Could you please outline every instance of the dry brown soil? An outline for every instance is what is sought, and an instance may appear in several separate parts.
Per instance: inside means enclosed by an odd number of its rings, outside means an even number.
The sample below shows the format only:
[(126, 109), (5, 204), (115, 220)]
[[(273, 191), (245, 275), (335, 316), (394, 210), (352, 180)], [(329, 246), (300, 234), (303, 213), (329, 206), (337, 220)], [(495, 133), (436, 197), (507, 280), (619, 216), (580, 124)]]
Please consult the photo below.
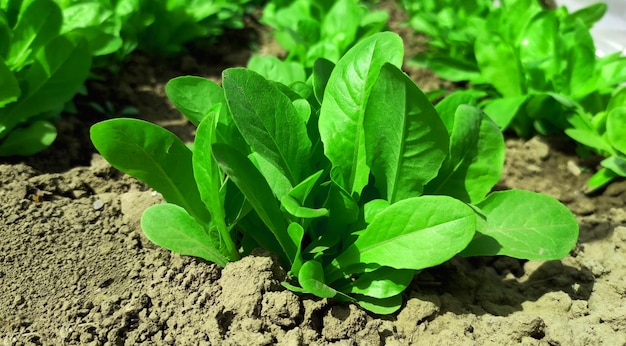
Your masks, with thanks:
[[(139, 229), (140, 214), (149, 205), (161, 202), (160, 196), (142, 184), (110, 167), (93, 149), (88, 139), (88, 126), (101, 118), (79, 100), (80, 115), (63, 117), (58, 141), (49, 150), (28, 159), (4, 159), (0, 164), (0, 343), (7, 345), (487, 345), (626, 345), (626, 189), (626, 182), (616, 182), (597, 195), (587, 196), (581, 191), (595, 163), (582, 161), (574, 155), (570, 143), (547, 138), (507, 139), (506, 169), (498, 188), (521, 188), (546, 193), (559, 199), (575, 213), (580, 223), (580, 241), (574, 250), (563, 260), (546, 262), (522, 261), (504, 257), (465, 259), (460, 257), (418, 275), (406, 293), (406, 304), (392, 316), (374, 316), (354, 306), (293, 294), (279, 284), (286, 274), (269, 254), (261, 252), (221, 269), (213, 264), (173, 254), (150, 243)], [(251, 51), (243, 49), (202, 52), (179, 59), (162, 60), (135, 55), (119, 77), (110, 78), (107, 83), (90, 82), (90, 101), (112, 100), (118, 106), (132, 105), (140, 110), (140, 116), (165, 126), (187, 140), (193, 139), (193, 128), (165, 101), (164, 86), (168, 79), (186, 73), (217, 79), (223, 67), (244, 64)], [(442, 84), (427, 72), (416, 71), (417, 84), (428, 90)]]

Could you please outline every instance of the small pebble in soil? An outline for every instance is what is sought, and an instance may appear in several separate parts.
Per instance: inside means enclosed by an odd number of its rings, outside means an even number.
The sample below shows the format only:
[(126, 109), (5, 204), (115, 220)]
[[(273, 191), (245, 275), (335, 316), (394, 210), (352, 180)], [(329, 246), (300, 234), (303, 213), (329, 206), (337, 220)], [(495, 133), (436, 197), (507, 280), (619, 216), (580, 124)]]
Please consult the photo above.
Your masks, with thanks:
[(12, 214), (7, 217), (6, 220), (7, 225), (12, 224), (22, 218), (24, 216), (15, 215), (17, 214)]
[(525, 168), (530, 172), (535, 173), (540, 173), (542, 172), (542, 168), (540, 166), (533, 164), (527, 164), (529, 165)]
[(580, 176), (581, 172), (581, 168), (573, 161), (572, 160), (568, 160), (567, 164), (567, 168), (569, 172), (573, 174), (575, 176)]
[(104, 207), (104, 203), (101, 199), (97, 199), (97, 200), (93, 202), (93, 206), (94, 210), (99, 210), (103, 208)]
[(78, 199), (83, 197), (87, 195), (87, 191), (81, 190), (73, 190), (71, 191), (71, 195), (74, 199)]

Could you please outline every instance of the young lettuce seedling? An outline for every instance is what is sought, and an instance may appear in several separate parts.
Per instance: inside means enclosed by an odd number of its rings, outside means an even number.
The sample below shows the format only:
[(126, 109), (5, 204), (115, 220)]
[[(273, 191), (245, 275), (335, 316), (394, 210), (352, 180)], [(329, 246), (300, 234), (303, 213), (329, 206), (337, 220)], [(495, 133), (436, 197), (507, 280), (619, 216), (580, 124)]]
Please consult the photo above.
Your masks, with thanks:
[(193, 152), (171, 133), (150, 123), (128, 119), (111, 119), (92, 126), (91, 135), (95, 146), (113, 166), (136, 177), (162, 193), (167, 203), (150, 207), (142, 216), (142, 228), (149, 239), (170, 250), (225, 265), (259, 245), (277, 254), (292, 277), (284, 286), (294, 291), (356, 303), (371, 311), (383, 314), (395, 312), (402, 304), (402, 294), (418, 270), (438, 265), (458, 254), (465, 256), (505, 255), (538, 260), (556, 259), (566, 255), (577, 241), (578, 229), (574, 216), (555, 199), (537, 193), (515, 190), (489, 193), (501, 175), (505, 149), (503, 138), (496, 124), (471, 104), (477, 101), (467, 94), (453, 94), (435, 107), (401, 69), (404, 45), (398, 35), (388, 32), (372, 35), (354, 46), (335, 64), (320, 59), (304, 88), (301, 84), (296, 91), (247, 69), (233, 68), (223, 72), (223, 87), (199, 77), (179, 77), (168, 83), (168, 97), (198, 127)]
[(573, 127), (565, 130), (566, 134), (581, 144), (606, 157), (600, 164), (604, 167), (591, 177), (587, 183), (587, 192), (593, 192), (603, 187), (618, 177), (626, 177), (626, 87), (620, 87), (607, 103), (606, 110), (592, 116), (579, 108), (579, 111), (572, 115), (569, 120)]

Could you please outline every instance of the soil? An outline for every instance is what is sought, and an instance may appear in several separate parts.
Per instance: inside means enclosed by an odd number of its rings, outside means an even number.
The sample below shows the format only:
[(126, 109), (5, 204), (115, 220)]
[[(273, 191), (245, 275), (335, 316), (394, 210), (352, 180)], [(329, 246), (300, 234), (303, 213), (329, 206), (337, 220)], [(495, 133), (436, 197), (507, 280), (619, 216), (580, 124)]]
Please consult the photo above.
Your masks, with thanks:
[[(126, 106), (137, 107), (140, 117), (160, 124), (191, 141), (195, 131), (166, 100), (163, 87), (170, 78), (188, 73), (218, 80), (223, 67), (244, 65), (254, 46), (267, 47), (247, 30), (227, 37), (217, 47), (175, 59), (157, 59), (136, 53), (119, 76), (112, 76), (105, 82), (89, 82), (89, 96), (77, 100), (79, 115), (68, 115), (58, 123), (60, 137), (49, 150), (29, 158), (11, 158), (0, 161), (0, 342), (6, 345), (408, 345), (626, 345), (626, 212), (626, 181), (616, 182), (595, 195), (583, 194), (584, 184), (597, 162), (580, 160), (572, 150), (572, 143), (555, 138), (507, 139), (507, 160), (498, 189), (519, 188), (545, 193), (559, 199), (575, 213), (580, 225), (580, 239), (575, 249), (562, 260), (545, 262), (516, 260), (506, 257), (456, 258), (440, 266), (419, 273), (405, 294), (405, 305), (392, 316), (373, 315), (355, 306), (293, 293), (279, 285), (286, 274), (274, 257), (261, 251), (223, 268), (194, 258), (180, 256), (153, 245), (142, 233), (138, 223), (143, 209), (162, 200), (159, 195), (131, 177), (118, 172), (95, 152), (88, 138), (89, 125), (104, 118), (87, 106), (88, 102), (112, 101), (119, 110)], [(426, 70), (411, 74), (425, 90), (445, 85)]]

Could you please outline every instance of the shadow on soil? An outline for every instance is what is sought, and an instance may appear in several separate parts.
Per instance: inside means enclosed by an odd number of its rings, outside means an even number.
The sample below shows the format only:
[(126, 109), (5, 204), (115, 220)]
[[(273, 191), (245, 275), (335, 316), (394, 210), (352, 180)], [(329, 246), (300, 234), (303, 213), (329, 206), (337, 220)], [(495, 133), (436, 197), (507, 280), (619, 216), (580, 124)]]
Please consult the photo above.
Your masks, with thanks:
[[(518, 311), (522, 311), (524, 303), (537, 301), (549, 293), (562, 292), (568, 295), (571, 300), (588, 300), (593, 290), (595, 280), (590, 270), (585, 268), (579, 269), (564, 264), (560, 261), (541, 262), (537, 261), (524, 261), (506, 257), (487, 257), (485, 258), (456, 258), (436, 268), (425, 270), (417, 276), (413, 283), (412, 290), (420, 295), (420, 299), (430, 301), (441, 308), (440, 313), (451, 312), (457, 315), (473, 314), (478, 316), (488, 314), (498, 316), (507, 316)], [(529, 276), (523, 273), (532, 272)]]

